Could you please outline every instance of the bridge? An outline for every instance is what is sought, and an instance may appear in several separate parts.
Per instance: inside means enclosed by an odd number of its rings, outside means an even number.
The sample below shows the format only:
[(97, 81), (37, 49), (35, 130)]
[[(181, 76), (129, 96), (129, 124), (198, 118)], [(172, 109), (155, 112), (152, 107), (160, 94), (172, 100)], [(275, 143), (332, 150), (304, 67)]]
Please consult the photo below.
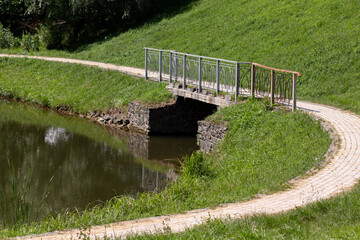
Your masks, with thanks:
[(145, 52), (145, 79), (152, 79), (160, 82), (165, 81), (169, 82), (168, 89), (175, 95), (190, 98), (222, 107), (230, 105), (245, 97), (251, 96), (256, 97), (269, 98), (273, 105), (275, 102), (284, 104), (291, 105), (293, 112), (296, 108), (296, 86), (297, 78), (302, 75), (298, 72), (273, 68), (256, 63), (244, 62), (240, 62), (183, 53), (171, 50), (165, 50), (150, 48), (144, 48)]
[[(314, 169), (313, 173), (302, 178), (297, 178), (291, 181), (292, 187), (283, 191), (266, 195), (262, 195), (255, 199), (244, 202), (227, 204), (211, 209), (199, 209), (180, 214), (153, 217), (91, 227), (88, 232), (88, 238), (93, 239), (105, 237), (110, 238), (122, 238), (136, 234), (144, 234), (158, 231), (165, 228), (175, 232), (184, 231), (198, 224), (205, 223), (210, 219), (225, 218), (237, 219), (253, 215), (282, 213), (317, 201), (326, 199), (352, 189), (358, 182), (360, 178), (360, 119), (359, 115), (332, 107), (308, 102), (298, 101), (298, 108), (310, 113), (314, 116), (324, 120), (338, 140), (333, 145), (335, 149), (333, 153), (327, 156), (326, 165), (320, 169)], [(109, 70), (118, 71), (139, 77), (143, 77), (144, 70), (135, 68), (105, 63), (73, 59), (37, 56), (12, 55), (0, 54), (0, 57), (27, 58), (66, 63), (80, 64)], [(74, 230), (61, 231), (21, 237), (15, 239), (49, 240), (66, 239), (73, 239), (82, 236), (84, 229), (72, 229)], [(146, 78), (155, 78), (162, 81), (168, 77), (168, 81), (175, 81), (175, 74), (170, 76), (170, 72), (152, 71), (148, 67)], [(292, 79), (295, 83), (290, 86), (296, 91), (296, 77), (301, 75), (290, 71), (283, 72), (279, 73), (293, 74)], [(295, 102), (292, 107), (296, 106), (296, 94), (286, 97), (287, 101)], [(263, 68), (268, 72), (275, 69)], [(274, 92), (274, 102), (278, 95)], [(254, 64), (256, 69), (261, 66)], [(178, 81), (182, 80), (178, 74)], [(167, 58), (172, 61), (176, 58)], [(258, 73), (254, 72), (250, 77)], [(219, 80), (219, 92), (221, 84)], [(250, 67), (254, 65), (249, 62)], [(254, 83), (254, 94), (256, 92)]]

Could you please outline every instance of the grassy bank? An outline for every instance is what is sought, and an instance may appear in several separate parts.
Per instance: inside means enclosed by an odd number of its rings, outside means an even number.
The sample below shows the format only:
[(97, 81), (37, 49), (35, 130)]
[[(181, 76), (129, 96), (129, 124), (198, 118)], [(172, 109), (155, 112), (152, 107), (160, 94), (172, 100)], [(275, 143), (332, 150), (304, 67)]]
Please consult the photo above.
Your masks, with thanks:
[[(194, 2), (187, 10), (174, 16), (163, 18), (161, 17), (144, 25), (71, 52), (63, 51), (45, 51), (29, 53), (35, 55), (63, 56), (73, 58), (86, 59), (132, 66), (143, 67), (144, 52), (142, 48), (146, 46), (241, 61), (252, 61), (278, 68), (300, 71), (303, 75), (298, 84), (299, 98), (327, 104), (360, 113), (360, 39), (357, 35), (360, 31), (360, 2), (355, 0), (346, 1), (332, 0), (294, 1), (200, 0)], [(281, 145), (281, 132), (293, 123), (288, 119), (278, 120), (279, 115), (301, 122), (302, 117), (296, 117), (298, 113), (289, 115), (264, 111), (258, 116), (249, 108), (250, 115), (245, 115), (257, 123), (256, 128), (245, 119), (241, 118), (238, 123), (230, 123), (236, 118), (229, 118), (229, 124), (233, 126), (222, 147), (209, 158), (195, 157), (205, 169), (199, 172), (189, 171), (192, 176), (182, 178), (160, 195), (144, 194), (137, 200), (123, 198), (107, 203), (105, 207), (91, 210), (81, 214), (65, 213), (57, 218), (52, 218), (37, 226), (20, 226), (1, 230), (7, 236), (77, 227), (180, 211), (230, 201), (244, 200), (257, 193), (272, 191), (284, 187), (283, 182), (311, 168), (300, 163), (284, 162), (284, 154), (299, 154), (300, 160), (305, 152), (309, 159), (321, 158), (329, 143), (317, 143), (323, 147), (313, 143), (317, 131), (309, 130), (310, 139), (293, 132), (295, 138), (305, 137), (304, 142), (295, 142), (293, 146), (289, 143), (296, 139), (289, 139)], [(359, 227), (358, 211), (359, 195), (357, 187), (352, 193), (283, 215), (264, 217), (258, 217), (232, 223), (224, 222), (216, 222), (197, 228), (182, 235), (172, 235), (173, 238), (199, 238), (203, 236), (211, 238), (229, 238), (237, 234), (246, 238), (311, 238), (310, 234), (315, 234), (315, 238), (326, 238), (342, 236), (355, 237)], [(56, 106), (64, 104), (73, 106), (74, 111), (84, 112), (92, 109), (106, 108), (126, 101), (113, 102), (112, 99), (122, 99), (122, 95), (111, 96), (106, 103), (88, 106), (88, 101), (82, 101), (86, 94), (82, 91), (83, 86), (90, 91), (86, 85), (80, 85), (80, 96), (70, 91), (73, 95), (61, 101), (55, 99), (64, 92), (56, 92), (54, 99), (49, 98), (51, 91), (43, 97), (39, 88), (36, 95), (30, 94), (21, 89), (24, 83), (18, 83), (14, 92), (10, 82), (3, 80), (0, 86), (7, 86), (3, 93), (13, 92), (32, 101), (39, 102), (45, 105), (51, 102)], [(11, 71), (11, 63), (1, 64), (1, 74), (5, 71), (16, 76), (17, 70)], [(299, 171), (290, 171), (289, 175), (281, 168), (283, 163), (295, 168), (301, 167)], [(202, 190), (210, 186), (221, 190), (221, 196)], [(233, 179), (243, 175), (254, 180), (251, 184), (241, 178)], [(306, 133), (305, 129), (308, 124), (299, 123), (298, 129)], [(275, 162), (283, 171), (273, 170), (271, 161)], [(23, 53), (30, 54), (19, 50), (1, 50), (1, 52)], [(247, 126), (244, 136), (232, 129), (243, 130), (242, 126)], [(275, 135), (261, 135), (257, 128)], [(50, 80), (53, 71), (48, 68), (43, 70), (48, 73)], [(228, 111), (224, 116), (239, 116)], [(312, 152), (308, 153), (309, 149), (318, 149), (318, 153)], [(277, 126), (274, 133), (269, 130), (275, 128), (268, 121)], [(22, 61), (16, 69), (21, 70), (23, 65)], [(79, 70), (75, 66), (70, 75)], [(279, 153), (267, 150), (277, 148)], [(229, 176), (222, 174), (230, 169)], [(289, 152), (282, 151), (284, 145)], [(266, 168), (258, 171), (262, 164)], [(253, 141), (257, 148), (251, 148)], [(31, 82), (27, 88), (33, 88)], [(265, 140), (263, 145), (259, 139)], [(274, 160), (273, 156), (281, 156)], [(217, 170), (214, 166), (221, 166)], [(267, 162), (260, 161), (271, 159)]]
[(298, 96), (303, 99), (329, 104), (360, 113), (360, 103), (358, 99), (360, 92), (360, 39), (357, 35), (360, 31), (360, 2), (355, 0), (346, 1), (338, 0), (287, 1), (236, 0), (199, 0), (194, 2), (183, 12), (171, 17), (159, 17), (139, 27), (90, 45), (84, 46), (73, 52), (59, 51), (47, 51), (31, 53), (45, 55), (62, 56), (116, 63), (117, 64), (144, 67), (144, 54), (143, 47), (152, 47), (166, 49), (172, 49), (182, 52), (241, 61), (251, 61), (279, 68), (300, 71), (303, 76), (299, 81), (298, 88), (299, 92)]
[(352, 192), (337, 197), (330, 200), (321, 201), (310, 205), (304, 208), (300, 208), (285, 214), (267, 216), (263, 215), (239, 220), (218, 220), (210, 221), (206, 224), (199, 226), (180, 234), (164, 234), (137, 236), (128, 239), (233, 239), (235, 235), (237, 239), (359, 239), (360, 228), (359, 227), (360, 205), (359, 201), (360, 195), (360, 185), (358, 184)]
[(55, 107), (67, 106), (72, 112), (84, 113), (94, 110), (106, 110), (112, 108), (121, 108), (126, 109), (129, 102), (136, 100), (146, 103), (154, 103), (167, 102), (172, 99), (172, 95), (165, 88), (166, 84), (161, 84), (143, 80), (112, 71), (107, 71), (96, 68), (92, 68), (73, 64), (62, 64), (38, 60), (22, 59), (0, 58), (0, 95), (12, 98), (16, 98), (40, 104), (49, 107)]
[(329, 135), (322, 130), (321, 126), (308, 116), (301, 113), (289, 113), (279, 110), (271, 111), (265, 102), (252, 100), (245, 103), (223, 109), (215, 119), (228, 121), (229, 130), (223, 142), (217, 150), (209, 156), (195, 154), (187, 159), (182, 169), (183, 175), (159, 194), (147, 193), (140, 194), (137, 199), (126, 197), (116, 198), (101, 207), (96, 207), (80, 213), (66, 212), (54, 217), (50, 217), (38, 224), (14, 226), (1, 230), (2, 235), (13, 236), (95, 225), (124, 220), (181, 212), (192, 209), (215, 206), (222, 203), (246, 200), (260, 193), (267, 193), (285, 188), (287, 181), (302, 174), (321, 161), (330, 144)]

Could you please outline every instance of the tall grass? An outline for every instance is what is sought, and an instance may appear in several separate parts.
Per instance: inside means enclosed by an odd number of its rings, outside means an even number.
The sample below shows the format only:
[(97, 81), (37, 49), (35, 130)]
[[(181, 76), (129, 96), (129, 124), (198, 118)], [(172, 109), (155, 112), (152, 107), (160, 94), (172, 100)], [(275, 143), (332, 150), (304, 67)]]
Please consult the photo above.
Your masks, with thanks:
[(32, 172), (30, 167), (25, 174), (16, 170), (12, 162), (8, 159), (8, 166), (10, 169), (9, 183), (8, 186), (4, 186), (2, 191), (0, 191), (0, 221), (4, 227), (10, 227), (15, 226), (19, 224), (29, 224), (34, 221), (38, 221), (43, 206), (48, 194), (48, 188), (53, 178), (51, 178), (40, 199), (41, 200), (36, 199), (35, 190), (37, 187), (37, 183), (34, 185), (31, 181)]

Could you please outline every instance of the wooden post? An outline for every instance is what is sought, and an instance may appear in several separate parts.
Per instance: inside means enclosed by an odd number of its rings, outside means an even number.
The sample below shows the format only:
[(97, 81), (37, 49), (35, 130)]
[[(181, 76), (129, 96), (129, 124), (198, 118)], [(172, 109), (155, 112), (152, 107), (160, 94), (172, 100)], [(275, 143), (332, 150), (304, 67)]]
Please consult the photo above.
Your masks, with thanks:
[(253, 63), (251, 66), (251, 96), (254, 97), (255, 95), (255, 77), (256, 79), (255, 70), (255, 66)]
[(220, 95), (219, 94), (220, 88), (220, 60), (217, 60), (216, 69), (216, 96)]
[(162, 51), (160, 51), (159, 54), (159, 82), (163, 81), (162, 80)]
[(293, 103), (292, 107), (292, 111), (295, 111), (296, 109), (296, 88), (297, 80), (297, 76), (294, 72), (293, 74), (293, 87), (292, 91), (293, 91), (292, 99)]
[(199, 80), (198, 89), (198, 93), (201, 93), (202, 89), (202, 57), (199, 57)]
[(149, 79), (148, 78), (148, 49), (145, 49), (145, 80)]
[(272, 106), (275, 102), (274, 97), (275, 93), (274, 95), (275, 89), (275, 78), (274, 74), (275, 74), (274, 70), (271, 70), (271, 90), (270, 95), (271, 95), (270, 97)]
[(187, 88), (186, 83), (186, 73), (187, 75), (186, 66), (186, 55), (184, 55), (183, 58), (183, 89), (186, 89)]
[(239, 94), (239, 63), (236, 63), (235, 76), (235, 101), (237, 101), (237, 98)]

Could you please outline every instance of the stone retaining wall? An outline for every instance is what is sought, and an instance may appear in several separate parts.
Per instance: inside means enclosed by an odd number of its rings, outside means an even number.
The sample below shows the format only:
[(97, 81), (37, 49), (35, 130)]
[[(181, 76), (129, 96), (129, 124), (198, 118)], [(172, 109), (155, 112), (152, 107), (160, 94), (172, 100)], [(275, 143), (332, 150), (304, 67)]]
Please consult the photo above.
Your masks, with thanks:
[(177, 97), (175, 103), (162, 106), (147, 106), (134, 102), (130, 103), (128, 106), (128, 111), (130, 123), (132, 128), (149, 135), (163, 134), (180, 135), (195, 135), (198, 129), (197, 122), (201, 120), (215, 112), (217, 108), (215, 105), (205, 103), (187, 98)]
[(198, 140), (198, 144), (200, 148), (200, 150), (207, 152), (211, 152), (219, 141), (223, 138), (228, 128), (222, 125), (213, 123), (206, 121), (198, 121), (198, 134), (197, 136)]

